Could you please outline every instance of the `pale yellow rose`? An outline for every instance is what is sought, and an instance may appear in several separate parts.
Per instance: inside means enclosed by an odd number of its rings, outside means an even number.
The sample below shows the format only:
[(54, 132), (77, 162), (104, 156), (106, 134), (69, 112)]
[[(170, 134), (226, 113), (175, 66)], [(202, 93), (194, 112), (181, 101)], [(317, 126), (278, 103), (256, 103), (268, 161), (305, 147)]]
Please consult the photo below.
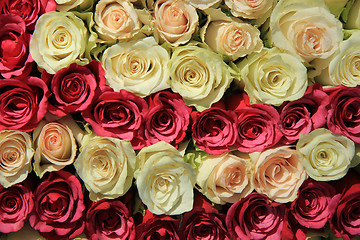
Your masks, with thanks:
[(179, 46), (180, 44), (184, 44), (190, 41), (194, 32), (197, 30), (198, 24), (198, 16), (196, 10), (193, 6), (189, 4), (184, 1), (172, 0), (160, 0), (155, 3), (155, 30), (154, 34), (155, 38), (162, 42), (167, 42), (174, 46)]
[(281, 0), (276, 6), (273, 11), (270, 18), (270, 27), (271, 37), (274, 44), (277, 47), (299, 56), (304, 61), (309, 62), (315, 59), (325, 59), (332, 55), (337, 49), (340, 42), (342, 41), (343, 35), (341, 22), (332, 14), (330, 13), (323, 0), (316, 1), (308, 0)]
[(201, 111), (211, 107), (212, 104), (220, 100), (226, 90), (229, 86), (232, 80), (228, 66), (223, 61), (221, 56), (210, 50), (196, 46), (185, 46), (176, 48), (171, 57), (169, 65), (171, 82), (170, 83), (172, 91), (179, 93), (183, 98), (186, 104), (190, 106), (195, 106), (198, 111)]
[(253, 179), (253, 172), (251, 159), (250, 159), (248, 154), (239, 154), (237, 155), (229, 153), (225, 153), (221, 155), (208, 155), (203, 159), (201, 165), (198, 169), (196, 182), (199, 187), (199, 191), (207, 197), (211, 201), (218, 204), (233, 203), (245, 197), (254, 190)]
[(282, 52), (275, 48), (269, 49), (265, 48), (259, 53), (254, 53), (249, 55), (242, 61), (238, 65), (241, 77), (240, 81), (244, 88), (245, 91), (249, 96), (251, 104), (259, 103), (263, 103), (271, 105), (279, 106), (285, 101), (292, 101), (301, 98), (304, 94), (308, 86), (307, 71), (306, 67), (301, 62), (298, 58), (290, 54)]
[(56, 8), (58, 11), (62, 11), (66, 12), (70, 10), (84, 11), (89, 10), (92, 8), (94, 1), (95, 0), (55, 0), (56, 2)]
[(271, 200), (282, 203), (293, 202), (297, 197), (298, 190), (307, 177), (305, 169), (301, 163), (301, 158), (297, 151), (288, 146), (281, 146), (279, 147), (271, 148), (261, 152), (255, 152), (250, 154), (251, 159), (254, 161), (254, 185), (257, 192), (267, 195)]
[(136, 165), (136, 156), (131, 144), (128, 140), (121, 140), (117, 138), (103, 137), (91, 135), (85, 135), (80, 152), (80, 153), (74, 163), (74, 165), (79, 176), (84, 182), (86, 187), (89, 192), (89, 196), (92, 201), (96, 201), (105, 198), (113, 199), (122, 196), (128, 191), (131, 186)]
[(189, 3), (195, 7), (202, 10), (212, 7), (217, 4), (221, 2), (221, 0), (185, 0)]
[(349, 14), (348, 12), (348, 17), (347, 21), (345, 25), (345, 28), (350, 29), (360, 29), (360, 0), (355, 0), (353, 4), (350, 9)]
[(6, 188), (21, 182), (25, 180), (28, 174), (32, 170), (31, 163), (32, 158), (34, 154), (34, 151), (31, 140), (30, 135), (20, 131), (6, 130), (0, 132), (0, 184)]
[(183, 157), (178, 150), (168, 143), (162, 141), (152, 145), (141, 149), (137, 156), (139, 163), (139, 168), (135, 171), (136, 184), (140, 198), (144, 204), (148, 207), (149, 211), (155, 214), (177, 215), (191, 210), (193, 206), (193, 190), (196, 179), (195, 171), (192, 166), (184, 161)]
[(102, 57), (102, 65), (105, 70), (106, 78), (109, 86), (110, 86), (116, 91), (123, 89), (132, 92), (140, 97), (144, 97), (156, 92), (169, 88), (170, 88), (170, 83), (169, 70), (167, 66), (170, 59), (170, 55), (165, 49), (158, 45), (153, 37), (148, 37), (148, 38), (126, 42), (116, 44), (106, 49)]
[(342, 135), (333, 134), (330, 130), (323, 128), (319, 128), (307, 134), (301, 136), (296, 146), (296, 149), (303, 158), (302, 163), (310, 177), (318, 181), (328, 181), (340, 179), (345, 176), (350, 166), (352, 160), (355, 155), (355, 145), (353, 141)]

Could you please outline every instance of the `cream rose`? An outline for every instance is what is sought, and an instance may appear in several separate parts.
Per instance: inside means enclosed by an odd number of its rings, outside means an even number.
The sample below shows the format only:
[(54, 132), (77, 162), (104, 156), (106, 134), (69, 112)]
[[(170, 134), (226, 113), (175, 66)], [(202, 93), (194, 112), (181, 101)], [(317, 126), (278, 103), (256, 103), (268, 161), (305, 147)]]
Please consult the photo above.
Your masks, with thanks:
[(270, 29), (272, 40), (275, 46), (297, 55), (304, 61), (309, 62), (318, 58), (325, 59), (332, 55), (337, 49), (340, 42), (342, 41), (343, 35), (341, 22), (332, 14), (328, 10), (323, 0), (316, 1), (308, 0), (281, 0), (276, 6), (273, 11), (270, 18)]
[(184, 1), (172, 0), (160, 0), (155, 3), (155, 30), (154, 34), (155, 38), (162, 42), (167, 42), (174, 46), (178, 46), (186, 43), (191, 40), (192, 34), (196, 31), (198, 24), (198, 16), (196, 10), (193, 6), (189, 4)]
[(96, 5), (94, 18), (96, 25), (96, 29), (98, 34), (101, 39), (106, 41), (125, 40), (132, 38), (141, 29), (142, 25), (135, 10), (133, 6), (129, 1), (125, 0), (101, 0)]
[(218, 204), (233, 203), (245, 197), (254, 190), (252, 162), (248, 154), (239, 154), (237, 155), (229, 153), (225, 153), (221, 155), (209, 155), (202, 159), (202, 164), (198, 169), (196, 182), (199, 187), (199, 190), (209, 199), (213, 202)]
[(116, 91), (123, 89), (132, 92), (137, 95), (143, 97), (170, 87), (169, 71), (167, 66), (170, 59), (169, 53), (165, 49), (158, 45), (153, 37), (148, 37), (148, 38), (121, 43), (116, 44), (105, 50), (105, 51), (102, 57), (102, 64), (105, 70), (107, 81), (110, 86)]
[(92, 201), (96, 201), (105, 198), (113, 199), (122, 196), (128, 191), (131, 186), (136, 165), (136, 156), (131, 144), (128, 140), (121, 140), (117, 138), (104, 137), (89, 135), (85, 136), (80, 149), (80, 153), (74, 163), (74, 165), (78, 174), (85, 184), (85, 185), (89, 192), (89, 196)]
[(348, 17), (347, 21), (345, 25), (345, 28), (350, 29), (360, 29), (360, 0), (355, 0), (353, 4), (350, 9), (349, 14), (348, 12)]
[(288, 146), (279, 146), (281, 147), (271, 148), (261, 152), (255, 152), (250, 154), (251, 159), (254, 161), (254, 180), (255, 190), (260, 193), (267, 195), (271, 200), (282, 203), (292, 202), (296, 199), (298, 190), (307, 177), (305, 169), (301, 163), (301, 158), (297, 151)]
[(0, 184), (6, 188), (21, 182), (25, 180), (28, 174), (32, 170), (31, 163), (32, 158), (34, 154), (34, 150), (32, 144), (31, 139), (29, 134), (19, 131), (6, 130), (0, 132)]
[(139, 163), (139, 167), (135, 173), (136, 183), (140, 198), (144, 204), (148, 207), (149, 211), (155, 214), (177, 215), (191, 210), (193, 206), (193, 189), (196, 179), (195, 171), (190, 164), (186, 163), (178, 150), (168, 143), (162, 141), (141, 149), (137, 156)]
[(355, 145), (353, 141), (342, 135), (333, 134), (330, 130), (323, 128), (319, 128), (307, 134), (301, 136), (296, 146), (296, 149), (303, 158), (302, 163), (306, 169), (307, 172), (310, 177), (318, 181), (328, 181), (340, 179), (345, 176), (350, 166), (352, 160), (355, 155)]
[(187, 2), (196, 8), (203, 10), (214, 6), (216, 4), (217, 4), (221, 2), (221, 0), (186, 0)]
[(40, 16), (36, 24), (34, 32), (30, 42), (30, 51), (31, 55), (39, 67), (45, 69), (48, 73), (53, 74), (62, 68), (66, 67), (72, 63), (75, 62), (79, 64), (86, 64), (90, 61), (85, 58), (85, 53), (88, 43), (89, 33), (82, 20), (76, 16), (71, 12), (59, 12), (51, 11)]
[(254, 53), (250, 55), (238, 64), (240, 71), (241, 78), (240, 80), (243, 85), (245, 91), (249, 96), (251, 104), (258, 103), (263, 103), (271, 105), (279, 106), (285, 101), (292, 101), (301, 98), (304, 94), (308, 86), (307, 71), (306, 67), (294, 56), (290, 54), (282, 52), (275, 48), (269, 49), (265, 48), (259, 53)]
[(60, 11), (66, 12), (70, 10), (83, 11), (89, 10), (92, 8), (94, 1), (95, 0), (55, 0), (56, 2), (56, 8), (59, 12)]
[(57, 121), (51, 122), (42, 121), (33, 132), (33, 138), (35, 150), (34, 161), (33, 165), (35, 173), (41, 178), (46, 172), (57, 171), (74, 162), (77, 152), (77, 143), (80, 143), (82, 138), (83, 133), (79, 126), (75, 122), (71, 117), (67, 117)]
[(225, 91), (229, 86), (232, 80), (228, 66), (223, 62), (221, 56), (210, 50), (195, 46), (183, 46), (175, 49), (170, 60), (169, 67), (170, 67), (171, 89), (175, 92), (179, 93), (183, 98), (186, 104), (191, 106), (195, 106), (197, 110), (201, 111), (211, 107), (211, 105), (221, 99)]

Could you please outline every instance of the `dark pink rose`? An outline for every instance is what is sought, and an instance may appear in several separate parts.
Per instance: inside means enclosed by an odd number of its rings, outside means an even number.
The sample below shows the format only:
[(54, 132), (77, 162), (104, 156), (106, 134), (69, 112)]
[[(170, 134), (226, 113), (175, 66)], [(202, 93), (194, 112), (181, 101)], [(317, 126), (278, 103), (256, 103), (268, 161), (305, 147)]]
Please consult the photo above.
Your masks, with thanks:
[(118, 199), (104, 199), (96, 202), (93, 202), (90, 208), (88, 209), (86, 217), (86, 226), (85, 233), (89, 240), (106, 239), (118, 239), (135, 240), (135, 225), (131, 213), (123, 203)]
[(232, 239), (240, 239), (245, 240), (256, 239), (281, 239), (281, 235), (285, 211), (285, 205), (274, 202), (270, 202), (268, 198), (265, 195), (257, 193), (252, 193), (235, 203), (230, 207), (226, 216), (226, 224)]
[(179, 219), (175, 219), (169, 216), (163, 215), (153, 215), (150, 211), (146, 210), (146, 212), (143, 218), (141, 223), (136, 227), (136, 240), (180, 240), (178, 233), (179, 224), (180, 220)]
[(31, 190), (23, 184), (17, 184), (7, 188), (3, 188), (0, 184), (0, 232), (4, 233), (15, 232), (21, 229), (26, 221), (28, 220), (28, 215), (32, 210), (34, 205), (33, 200), (33, 196)]
[(47, 173), (41, 180), (34, 193), (34, 209), (29, 218), (29, 223), (34, 229), (39, 231), (41, 235), (48, 239), (56, 240), (73, 238), (82, 233), (85, 227), (85, 208), (82, 187), (78, 179), (72, 174), (62, 170), (58, 171)]
[(183, 216), (180, 232), (182, 240), (194, 240), (192, 239), (201, 240), (230, 240), (230, 238), (225, 227), (225, 216), (219, 213), (210, 203), (206, 201), (203, 195), (197, 192), (196, 192), (194, 196), (194, 207), (190, 212), (186, 212)]
[(33, 30), (36, 22), (39, 16), (43, 13), (56, 10), (56, 4), (55, 0), (0, 0), (0, 14), (14, 14), (20, 16), (24, 21), (26, 25), (27, 30)]
[(326, 108), (329, 102), (329, 98), (327, 94), (323, 91), (321, 85), (317, 84), (309, 86), (303, 97), (297, 100), (289, 102), (284, 102), (280, 108), (280, 121), (279, 123), (281, 132), (282, 132), (284, 137), (283, 139), (285, 144), (293, 143), (299, 139), (300, 134), (305, 134), (310, 132), (315, 129), (322, 127), (326, 124), (327, 109)]
[(101, 136), (116, 137), (130, 140), (135, 150), (136, 149), (140, 149), (145, 146), (145, 141), (142, 134), (144, 126), (144, 116), (147, 114), (148, 106), (145, 100), (137, 96), (132, 93), (122, 89), (120, 92), (113, 92), (113, 90), (109, 88), (101, 88), (102, 92), (94, 101), (92, 105), (85, 110), (82, 115), (85, 120), (90, 123), (95, 133)]
[(47, 100), (49, 94), (47, 86), (40, 78), (34, 77), (27, 77), (20, 79), (1, 79), (0, 84), (0, 130), (18, 130), (26, 132), (33, 131), (46, 114), (48, 101)]
[(205, 151), (210, 154), (221, 154), (230, 150), (230, 147), (235, 143), (236, 139), (236, 115), (232, 111), (228, 111), (218, 107), (212, 107), (201, 112), (193, 112), (192, 115), (193, 120), (192, 131), (192, 136), (195, 141), (197, 146), (201, 149)]
[(28, 33), (26, 33), (26, 29), (24, 21), (19, 16), (11, 14), (6, 14), (4, 15), (0, 14), (0, 21), (1, 25), (0, 32), (0, 73), (3, 78), (20, 77), (28, 76), (32, 69), (34, 62), (30, 54), (29, 50), (29, 46), (31, 35)]
[(145, 132), (146, 144), (149, 145), (154, 144), (160, 141), (164, 141), (169, 143), (177, 147), (179, 143), (185, 139), (189, 126), (190, 120), (191, 108), (187, 107), (184, 102), (182, 98), (179, 94), (166, 91), (161, 91), (150, 96), (147, 100), (149, 107), (149, 111), (145, 118)]
[(48, 109), (50, 113), (62, 117), (72, 113), (84, 111), (92, 102), (96, 94), (100, 94), (99, 87), (104, 86), (106, 82), (105, 73), (99, 61), (92, 60), (88, 65), (83, 66), (73, 63), (69, 66), (58, 71), (53, 75), (49, 74), (44, 71), (41, 78), (46, 82), (51, 93), (49, 97), (49, 104)]

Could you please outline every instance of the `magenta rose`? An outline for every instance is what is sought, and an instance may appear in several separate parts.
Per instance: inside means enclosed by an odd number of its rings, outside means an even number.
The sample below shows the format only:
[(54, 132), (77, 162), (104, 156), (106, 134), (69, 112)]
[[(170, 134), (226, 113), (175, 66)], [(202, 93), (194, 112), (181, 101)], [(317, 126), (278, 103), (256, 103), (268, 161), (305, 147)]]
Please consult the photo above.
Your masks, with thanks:
[(34, 61), (31, 56), (29, 50), (29, 46), (31, 35), (28, 33), (26, 33), (26, 29), (24, 21), (20, 17), (16, 15), (11, 14), (1, 15), (0, 13), (0, 20), (1, 24), (0, 33), (0, 73), (3, 78), (20, 77), (28, 76), (32, 69)]
[(305, 134), (310, 132), (315, 129), (322, 127), (326, 124), (327, 109), (326, 108), (329, 102), (329, 98), (327, 94), (323, 91), (321, 85), (317, 84), (309, 86), (303, 97), (297, 100), (283, 103), (280, 109), (280, 129), (284, 136), (283, 140), (285, 144), (289, 144), (294, 142), (299, 139), (300, 134)]
[(155, 239), (160, 240), (180, 240), (178, 233), (179, 224), (180, 220), (179, 219), (175, 219), (169, 216), (163, 215), (156, 215), (152, 214), (148, 209), (146, 212), (141, 223), (136, 226), (136, 240), (151, 240)]
[(164, 141), (169, 143), (176, 147), (177, 147), (179, 143), (185, 139), (189, 126), (190, 120), (191, 108), (187, 107), (184, 102), (182, 98), (179, 94), (166, 91), (161, 91), (150, 96), (147, 100), (149, 107), (149, 111), (145, 118), (145, 132), (146, 144), (149, 145), (154, 144), (160, 141)]
[(0, 0), (0, 14), (13, 14), (17, 15), (23, 19), (26, 25), (27, 30), (33, 30), (36, 22), (39, 16), (43, 13), (56, 10), (56, 4), (55, 0)]
[(285, 205), (281, 204), (282, 203), (270, 202), (269, 200), (265, 195), (257, 193), (251, 193), (246, 197), (236, 202), (230, 207), (226, 216), (226, 224), (232, 239), (240, 239), (244, 240), (257, 239), (281, 239), (281, 235), (285, 211)]
[(106, 81), (103, 69), (100, 62), (94, 60), (84, 66), (73, 63), (70, 66), (57, 71), (54, 76), (43, 71), (42, 78), (46, 83), (51, 93), (49, 97), (49, 104), (48, 109), (50, 113), (62, 117), (72, 113), (83, 111), (88, 108), (96, 95), (100, 94), (99, 87), (105, 86)]
[(85, 110), (82, 114), (84, 120), (90, 123), (95, 133), (101, 136), (116, 137), (130, 140), (134, 149), (140, 149), (145, 146), (145, 141), (142, 134), (144, 126), (144, 116), (147, 114), (148, 106), (145, 100), (123, 89), (118, 92), (113, 92), (113, 90), (108, 87), (106, 88), (101, 88), (102, 92), (94, 101), (92, 105)]
[(123, 203), (118, 199), (104, 199), (96, 202), (93, 202), (90, 208), (88, 209), (86, 217), (86, 226), (85, 231), (86, 235), (89, 240), (106, 239), (118, 239), (135, 240), (135, 225), (131, 213)]
[(49, 93), (46, 84), (40, 79), (36, 77), (25, 77), (20, 80), (18, 79), (1, 79), (0, 84), (0, 130), (19, 130), (24, 132), (28, 132), (34, 130), (45, 115), (47, 111), (47, 100)]
[(33, 196), (31, 191), (28, 187), (23, 184), (17, 184), (7, 188), (3, 188), (0, 184), (0, 232), (4, 233), (15, 232), (21, 229), (26, 221), (28, 220), (28, 215), (32, 210), (34, 205), (33, 200)]
[(201, 112), (193, 112), (192, 115), (193, 119), (192, 132), (192, 136), (195, 141), (197, 146), (201, 149), (205, 151), (210, 154), (221, 154), (230, 150), (230, 147), (235, 143), (236, 139), (236, 115), (232, 111), (228, 111), (223, 109), (219, 107), (212, 107)]
[(85, 227), (85, 208), (81, 182), (72, 174), (62, 170), (61, 170), (59, 171), (47, 173), (41, 180), (34, 193), (34, 209), (29, 218), (29, 223), (34, 229), (39, 231), (41, 235), (48, 239), (56, 240), (73, 238), (82, 233)]

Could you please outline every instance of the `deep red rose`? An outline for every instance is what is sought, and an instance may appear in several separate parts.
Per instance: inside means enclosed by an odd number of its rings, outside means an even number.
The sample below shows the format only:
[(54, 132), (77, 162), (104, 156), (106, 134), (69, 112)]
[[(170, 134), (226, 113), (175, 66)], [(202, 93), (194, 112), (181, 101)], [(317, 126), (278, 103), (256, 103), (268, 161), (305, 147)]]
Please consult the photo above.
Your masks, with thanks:
[(281, 204), (282, 203), (270, 202), (269, 200), (265, 195), (254, 192), (235, 203), (230, 207), (226, 216), (226, 224), (229, 232), (232, 239), (240, 239), (245, 240), (256, 239), (281, 239), (281, 232), (283, 227), (283, 223), (285, 211), (285, 205)]
[(88, 239), (92, 240), (103, 239), (103, 240), (108, 239), (131, 240), (135, 239), (135, 225), (131, 213), (123, 203), (118, 199), (105, 199), (95, 202), (94, 201), (89, 209), (88, 209), (86, 217), (86, 227), (85, 232)]
[(77, 178), (72, 174), (62, 170), (58, 171), (47, 173), (41, 180), (34, 193), (34, 209), (29, 218), (29, 223), (34, 229), (39, 231), (41, 235), (48, 239), (56, 240), (73, 238), (82, 233), (85, 227), (85, 209), (83, 193), (81, 184)]
[(25, 77), (20, 80), (18, 79), (1, 79), (0, 84), (0, 130), (18, 130), (26, 132), (34, 130), (45, 115), (47, 111), (47, 106), (48, 102), (47, 100), (49, 93), (46, 84), (40, 79), (36, 77)]
[(82, 113), (83, 118), (90, 123), (95, 133), (101, 136), (116, 137), (130, 140), (134, 149), (140, 149), (145, 146), (145, 142), (144, 137), (140, 134), (143, 132), (144, 124), (144, 116), (147, 114), (148, 106), (145, 100), (123, 89), (118, 92), (113, 92), (113, 90), (109, 88), (102, 88), (102, 93), (94, 100), (93, 104)]
[(27, 30), (33, 30), (36, 22), (39, 16), (43, 13), (56, 10), (56, 4), (55, 0), (0, 0), (0, 14), (13, 14), (17, 15), (23, 19), (26, 25)]
[(321, 85), (317, 84), (309, 86), (303, 97), (297, 100), (289, 102), (284, 102), (280, 108), (280, 129), (283, 134), (284, 138), (283, 139), (285, 144), (289, 144), (294, 142), (299, 139), (300, 134), (305, 134), (310, 132), (315, 129), (322, 127), (326, 124), (327, 109), (326, 108), (329, 103), (329, 98), (327, 94), (323, 91)]
[(3, 78), (20, 77), (28, 76), (32, 69), (34, 62), (30, 54), (29, 50), (29, 46), (31, 35), (28, 33), (26, 33), (26, 29), (24, 21), (20, 17), (16, 15), (11, 14), (1, 15), (0, 13), (0, 20), (1, 24), (0, 33), (0, 73)]
[(28, 215), (32, 210), (34, 205), (33, 200), (33, 196), (31, 190), (23, 184), (17, 184), (7, 188), (3, 188), (0, 184), (0, 232), (4, 233), (15, 232), (20, 230), (28, 219)]
[(70, 66), (57, 71), (54, 76), (45, 72), (42, 73), (42, 78), (46, 83), (51, 93), (49, 97), (49, 104), (48, 109), (50, 113), (62, 117), (72, 113), (79, 112), (86, 110), (92, 102), (95, 96), (100, 94), (99, 87), (104, 87), (106, 82), (105, 73), (100, 62), (93, 60), (89, 64), (82, 66), (75, 63), (70, 64)]
[(155, 239), (160, 240), (180, 240), (178, 233), (179, 224), (180, 220), (179, 219), (175, 219), (169, 216), (163, 215), (156, 215), (152, 214), (149, 210), (146, 210), (145, 216), (143, 218), (142, 223), (136, 226), (136, 240), (151, 240)]
[(205, 151), (210, 154), (221, 154), (230, 150), (230, 147), (235, 143), (236, 139), (236, 115), (232, 111), (228, 111), (218, 107), (212, 107), (201, 112), (193, 112), (192, 115), (193, 120), (192, 129), (192, 136), (195, 141), (197, 146), (201, 149)]
[(147, 145), (151, 145), (156, 143), (160, 141), (164, 141), (169, 143), (176, 147), (177, 147), (179, 143), (185, 139), (189, 126), (190, 120), (191, 108), (187, 107), (184, 102), (182, 98), (179, 94), (166, 91), (161, 91), (150, 96), (147, 100), (149, 107), (149, 111), (145, 117), (145, 136)]

